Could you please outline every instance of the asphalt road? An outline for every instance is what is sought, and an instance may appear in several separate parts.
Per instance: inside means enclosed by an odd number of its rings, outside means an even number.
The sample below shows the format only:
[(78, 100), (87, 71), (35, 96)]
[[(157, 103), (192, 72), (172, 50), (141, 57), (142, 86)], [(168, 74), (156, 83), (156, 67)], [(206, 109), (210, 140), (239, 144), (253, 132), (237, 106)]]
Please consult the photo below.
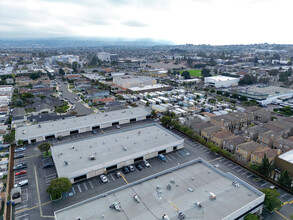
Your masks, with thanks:
[(79, 101), (74, 98), (79, 97), (74, 93), (72, 93), (67, 90), (67, 86), (63, 81), (59, 80), (58, 79), (59, 88), (62, 93), (62, 97), (65, 99), (68, 99), (71, 103), (75, 105), (75, 108), (70, 111), (73, 112), (77, 112), (77, 115), (87, 115), (92, 113), (94, 112), (90, 109), (86, 107)]
[[(27, 158), (21, 159), (15, 162), (26, 161), (28, 166), (27, 170), (28, 172), (23, 178), (29, 179), (29, 185), (25, 187), (22, 194), (23, 202), (15, 207), (14, 211), (16, 220), (38, 219), (53, 218), (54, 211), (106, 192), (113, 189), (167, 169), (189, 161), (199, 157), (204, 159), (217, 167), (224, 172), (230, 172), (257, 188), (268, 188), (271, 184), (251, 173), (247, 170), (241, 167), (227, 159), (215, 154), (205, 147), (190, 139), (178, 132), (173, 130), (173, 132), (185, 139), (184, 149), (169, 153), (165, 155), (167, 159), (166, 163), (161, 162), (158, 158), (153, 158), (148, 160), (151, 166), (150, 169), (144, 166), (143, 170), (139, 171), (135, 168), (134, 172), (123, 175), (125, 179), (116, 177), (113, 172), (107, 174), (108, 183), (102, 183), (99, 177), (95, 177), (84, 181), (73, 184), (69, 193), (65, 194), (61, 200), (55, 202), (51, 202), (46, 190), (50, 180), (56, 177), (56, 173), (55, 168), (42, 169), (42, 166), (44, 162), (36, 145), (32, 144), (27, 146), (26, 154)], [(293, 200), (293, 196), (282, 190), (278, 190), (280, 193), (280, 198), (285, 205), (279, 211), (271, 214), (264, 212), (265, 219), (290, 219), (290, 214), (293, 213), (293, 205), (289, 203)], [(100, 135), (102, 133), (110, 133), (118, 128), (114, 127), (100, 130), (96, 135), (90, 132), (78, 134), (59, 140), (52, 140), (52, 143), (57, 144), (61, 142), (69, 142), (77, 139)], [(122, 129), (152, 122), (151, 120), (142, 121), (126, 124), (121, 126)]]

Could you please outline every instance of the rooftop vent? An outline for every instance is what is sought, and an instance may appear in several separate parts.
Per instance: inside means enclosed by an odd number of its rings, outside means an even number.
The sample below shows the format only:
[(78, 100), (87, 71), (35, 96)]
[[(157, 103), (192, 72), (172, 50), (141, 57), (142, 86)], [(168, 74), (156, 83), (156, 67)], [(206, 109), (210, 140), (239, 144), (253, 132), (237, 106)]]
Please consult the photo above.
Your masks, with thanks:
[(68, 162), (66, 161), (64, 161), (64, 165), (67, 166), (68, 166)]
[(89, 158), (91, 160), (95, 160), (96, 159), (94, 155), (90, 155)]
[(127, 148), (124, 146), (122, 146), (123, 150), (126, 151), (127, 151)]
[(24, 129), (22, 133), (25, 134), (26, 134), (26, 131)]
[(41, 128), (41, 125), (39, 123), (38, 127)]
[(69, 148), (73, 149), (76, 147), (72, 146)]

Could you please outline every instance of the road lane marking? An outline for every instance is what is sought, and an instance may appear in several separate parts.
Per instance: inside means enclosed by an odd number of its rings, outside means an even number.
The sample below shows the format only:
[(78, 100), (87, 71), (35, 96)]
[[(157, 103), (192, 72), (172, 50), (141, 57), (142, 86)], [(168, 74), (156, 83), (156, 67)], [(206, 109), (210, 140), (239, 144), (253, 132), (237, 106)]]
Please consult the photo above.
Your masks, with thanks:
[(279, 212), (275, 209), (275, 212), (285, 219), (288, 220), (290, 220), (288, 218)]

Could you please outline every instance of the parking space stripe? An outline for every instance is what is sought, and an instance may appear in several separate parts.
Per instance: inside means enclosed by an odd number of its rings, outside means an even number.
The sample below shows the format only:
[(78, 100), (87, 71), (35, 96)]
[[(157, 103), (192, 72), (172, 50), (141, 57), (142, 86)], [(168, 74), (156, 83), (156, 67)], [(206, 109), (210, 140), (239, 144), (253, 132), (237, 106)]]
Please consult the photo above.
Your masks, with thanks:
[(240, 169), (236, 171), (239, 172), (243, 170), (243, 168), (240, 168)]
[(183, 157), (178, 153), (176, 151), (176, 155), (177, 155), (181, 158)]
[(93, 189), (93, 186), (90, 180), (89, 179), (89, 183), (92, 189)]
[(233, 165), (231, 162), (228, 166), (229, 167)]
[(113, 180), (114, 181), (115, 181), (115, 177), (114, 179), (113, 174), (110, 174), (110, 175)]
[(28, 204), (25, 205), (16, 207), (15, 210), (20, 210), (25, 208), (28, 207)]
[(172, 155), (170, 154), (167, 156), (169, 156), (173, 159), (177, 159)]
[(279, 197), (283, 198), (288, 195), (285, 193)]
[(74, 187), (72, 185), (72, 190), (73, 194), (76, 194)]
[(165, 155), (165, 156), (169, 161), (173, 160), (169, 158), (168, 155)]
[(245, 171), (245, 172), (240, 175), (244, 175), (249, 171)]
[(86, 191), (88, 190), (86, 183), (85, 182), (83, 183)]
[(80, 192), (82, 192), (80, 185), (78, 184), (77, 186)]
[(266, 185), (268, 183), (265, 183), (261, 185), (262, 187)]

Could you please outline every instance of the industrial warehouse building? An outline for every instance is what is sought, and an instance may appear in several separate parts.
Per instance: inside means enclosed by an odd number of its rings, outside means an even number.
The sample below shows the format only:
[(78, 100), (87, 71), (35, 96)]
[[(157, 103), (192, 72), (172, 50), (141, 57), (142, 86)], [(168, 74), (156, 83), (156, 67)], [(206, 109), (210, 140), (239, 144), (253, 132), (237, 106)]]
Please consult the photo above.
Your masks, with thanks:
[(217, 76), (205, 77), (204, 80), (205, 85), (210, 86), (212, 86), (216, 88), (227, 88), (233, 86), (238, 86), (239, 78), (230, 77), (219, 75)]
[[(200, 158), (179, 166), (134, 182), (78, 203), (55, 212), (55, 220), (80, 219), (80, 220), (91, 219), (117, 219), (122, 220), (127, 219), (138, 220), (145, 219), (150, 220), (161, 219), (164, 214), (170, 219), (180, 219), (177, 213), (182, 212), (186, 219), (199, 219), (203, 220), (222, 219), (228, 220), (243, 219), (249, 213), (261, 214), (263, 206), (265, 195), (261, 192), (247, 183), (230, 173), (224, 173), (207, 162)], [(133, 198), (135, 194), (139, 202)], [(115, 204), (117, 209), (112, 205)]]
[(184, 140), (161, 126), (156, 124), (147, 125), (124, 130), (117, 130), (114, 133), (101, 135), (97, 137), (89, 138), (73, 142), (57, 145), (51, 147), (52, 156), (54, 161), (58, 176), (59, 177), (68, 177), (72, 183), (99, 175), (134, 163), (140, 161), (155, 157), (160, 153), (166, 153), (183, 148)]
[(150, 117), (150, 111), (144, 108), (138, 107), (137, 108), (125, 109), (103, 113), (89, 115), (80, 117), (66, 118), (61, 120), (53, 121), (19, 127), (16, 128), (15, 137), (16, 141), (21, 140), (30, 144), (31, 143), (43, 141), (53, 138), (68, 136), (72, 134), (81, 133), (90, 131), (94, 129), (100, 129), (110, 127), (114, 125), (119, 125), (127, 123), (134, 121), (138, 121), (143, 120)]

